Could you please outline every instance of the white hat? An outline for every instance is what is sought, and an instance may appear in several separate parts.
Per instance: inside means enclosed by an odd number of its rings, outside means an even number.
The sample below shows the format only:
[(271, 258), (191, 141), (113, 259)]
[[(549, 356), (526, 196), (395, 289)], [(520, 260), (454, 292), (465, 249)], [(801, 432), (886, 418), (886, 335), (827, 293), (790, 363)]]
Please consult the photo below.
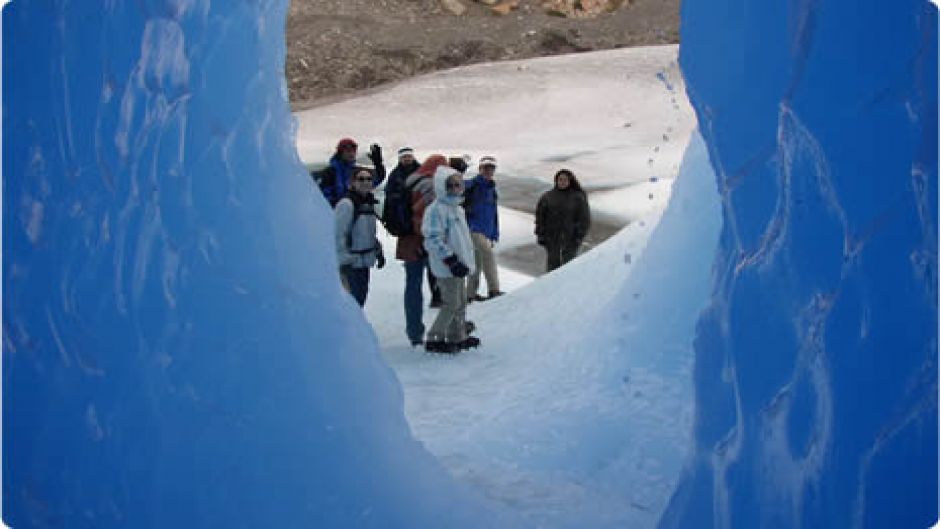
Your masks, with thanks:
[(483, 156), (480, 160), (479, 165), (481, 166), (485, 166), (490, 165), (495, 167), (497, 165), (495, 157), (491, 156)]
[(410, 155), (414, 156), (414, 150), (410, 147), (403, 147), (399, 149), (397, 153), (398, 157), (401, 157), (406, 155)]

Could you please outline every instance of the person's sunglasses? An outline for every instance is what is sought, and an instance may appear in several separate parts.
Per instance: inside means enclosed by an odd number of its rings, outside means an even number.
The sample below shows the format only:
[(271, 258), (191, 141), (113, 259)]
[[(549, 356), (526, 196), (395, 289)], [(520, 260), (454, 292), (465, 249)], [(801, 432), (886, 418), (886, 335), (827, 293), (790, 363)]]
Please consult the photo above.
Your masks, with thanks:
[(362, 178), (357, 178), (354, 180), (361, 182), (367, 182), (371, 183), (372, 182), (372, 178), (370, 177), (360, 177)]
[(463, 186), (463, 182), (450, 182), (448, 183), (447, 184), (447, 188), (450, 189), (458, 189)]

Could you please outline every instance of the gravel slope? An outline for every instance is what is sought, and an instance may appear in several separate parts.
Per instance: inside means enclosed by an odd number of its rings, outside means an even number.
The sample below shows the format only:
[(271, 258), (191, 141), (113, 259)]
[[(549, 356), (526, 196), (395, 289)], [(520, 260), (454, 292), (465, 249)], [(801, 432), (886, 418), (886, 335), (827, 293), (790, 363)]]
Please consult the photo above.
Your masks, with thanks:
[(520, 0), (518, 8), (507, 15), (496, 15), (489, 8), (470, 0), (462, 0), (468, 9), (462, 16), (454, 15), (444, 9), (438, 0), (293, 0), (289, 10), (286, 32), (288, 49), (286, 71), (292, 106), (298, 110), (332, 101), (349, 94), (420, 74), (467, 64), (642, 45), (678, 43), (679, 0), (635, 0), (610, 13), (592, 18), (572, 19), (547, 14), (540, 0)]

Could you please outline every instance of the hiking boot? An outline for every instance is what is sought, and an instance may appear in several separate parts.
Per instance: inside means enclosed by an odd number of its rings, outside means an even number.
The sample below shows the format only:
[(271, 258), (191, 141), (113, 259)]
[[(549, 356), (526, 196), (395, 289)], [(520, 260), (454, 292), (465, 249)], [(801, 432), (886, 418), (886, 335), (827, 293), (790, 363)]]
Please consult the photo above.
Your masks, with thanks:
[(422, 339), (411, 339), (410, 342), (412, 347), (416, 347), (420, 346), (424, 343)]
[(441, 341), (428, 341), (424, 344), (426, 352), (441, 353), (457, 353), (459, 348), (458, 344)]
[(480, 294), (474, 294), (474, 295), (468, 298), (468, 303), (485, 301), (488, 298), (478, 295)]
[(442, 305), (442, 299), (440, 298), (432, 298), (429, 304), (429, 308), (440, 308)]
[(483, 299), (492, 299), (501, 296), (505, 294), (505, 292), (496, 290), (497, 291), (489, 291), (489, 293), (488, 297)]
[(474, 322), (468, 320), (464, 322), (465, 332), (468, 336), (470, 334), (476, 330), (476, 326)]
[(458, 344), (457, 344), (461, 350), (466, 350), (471, 348), (475, 348), (479, 346), (481, 342), (478, 338), (472, 336), (468, 336), (467, 338)]

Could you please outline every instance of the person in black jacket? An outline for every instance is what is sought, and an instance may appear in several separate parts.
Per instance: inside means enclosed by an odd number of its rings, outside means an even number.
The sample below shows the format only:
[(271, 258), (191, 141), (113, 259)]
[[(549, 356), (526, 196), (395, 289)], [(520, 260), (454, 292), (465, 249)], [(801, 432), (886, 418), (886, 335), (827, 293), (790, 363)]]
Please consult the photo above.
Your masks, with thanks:
[(555, 186), (541, 196), (537, 205), (535, 232), (539, 244), (545, 248), (547, 255), (546, 269), (549, 272), (563, 265), (575, 257), (580, 246), (590, 227), (590, 211), (586, 194), (582, 189), (574, 174), (569, 169), (560, 169), (554, 177)]
[[(392, 226), (388, 224), (390, 217), (397, 217), (399, 213), (395, 208), (401, 208), (404, 201), (411, 201), (411, 195), (414, 190), (407, 186), (408, 177), (415, 173), (421, 165), (415, 158), (414, 150), (410, 147), (403, 147), (398, 150), (398, 163), (389, 175), (385, 190), (382, 218), (387, 227)], [(420, 307), (414, 308), (415, 303), (419, 306), (422, 302), (421, 283), (420, 279), (421, 269), (425, 271), (431, 294), (430, 308), (439, 308), (442, 304), (441, 294), (435, 278), (428, 267), (425, 259), (417, 261), (405, 261), (406, 277), (412, 277), (406, 282), (405, 299), (406, 310), (406, 314), (410, 310), (415, 314), (420, 314)], [(420, 322), (420, 316), (408, 319), (412, 323), (408, 332), (410, 337), (414, 343), (420, 342), (424, 331), (419, 331), (416, 321)], [(389, 229), (390, 234), (397, 236), (393, 230)], [(412, 219), (408, 217), (407, 222), (411, 223)]]

